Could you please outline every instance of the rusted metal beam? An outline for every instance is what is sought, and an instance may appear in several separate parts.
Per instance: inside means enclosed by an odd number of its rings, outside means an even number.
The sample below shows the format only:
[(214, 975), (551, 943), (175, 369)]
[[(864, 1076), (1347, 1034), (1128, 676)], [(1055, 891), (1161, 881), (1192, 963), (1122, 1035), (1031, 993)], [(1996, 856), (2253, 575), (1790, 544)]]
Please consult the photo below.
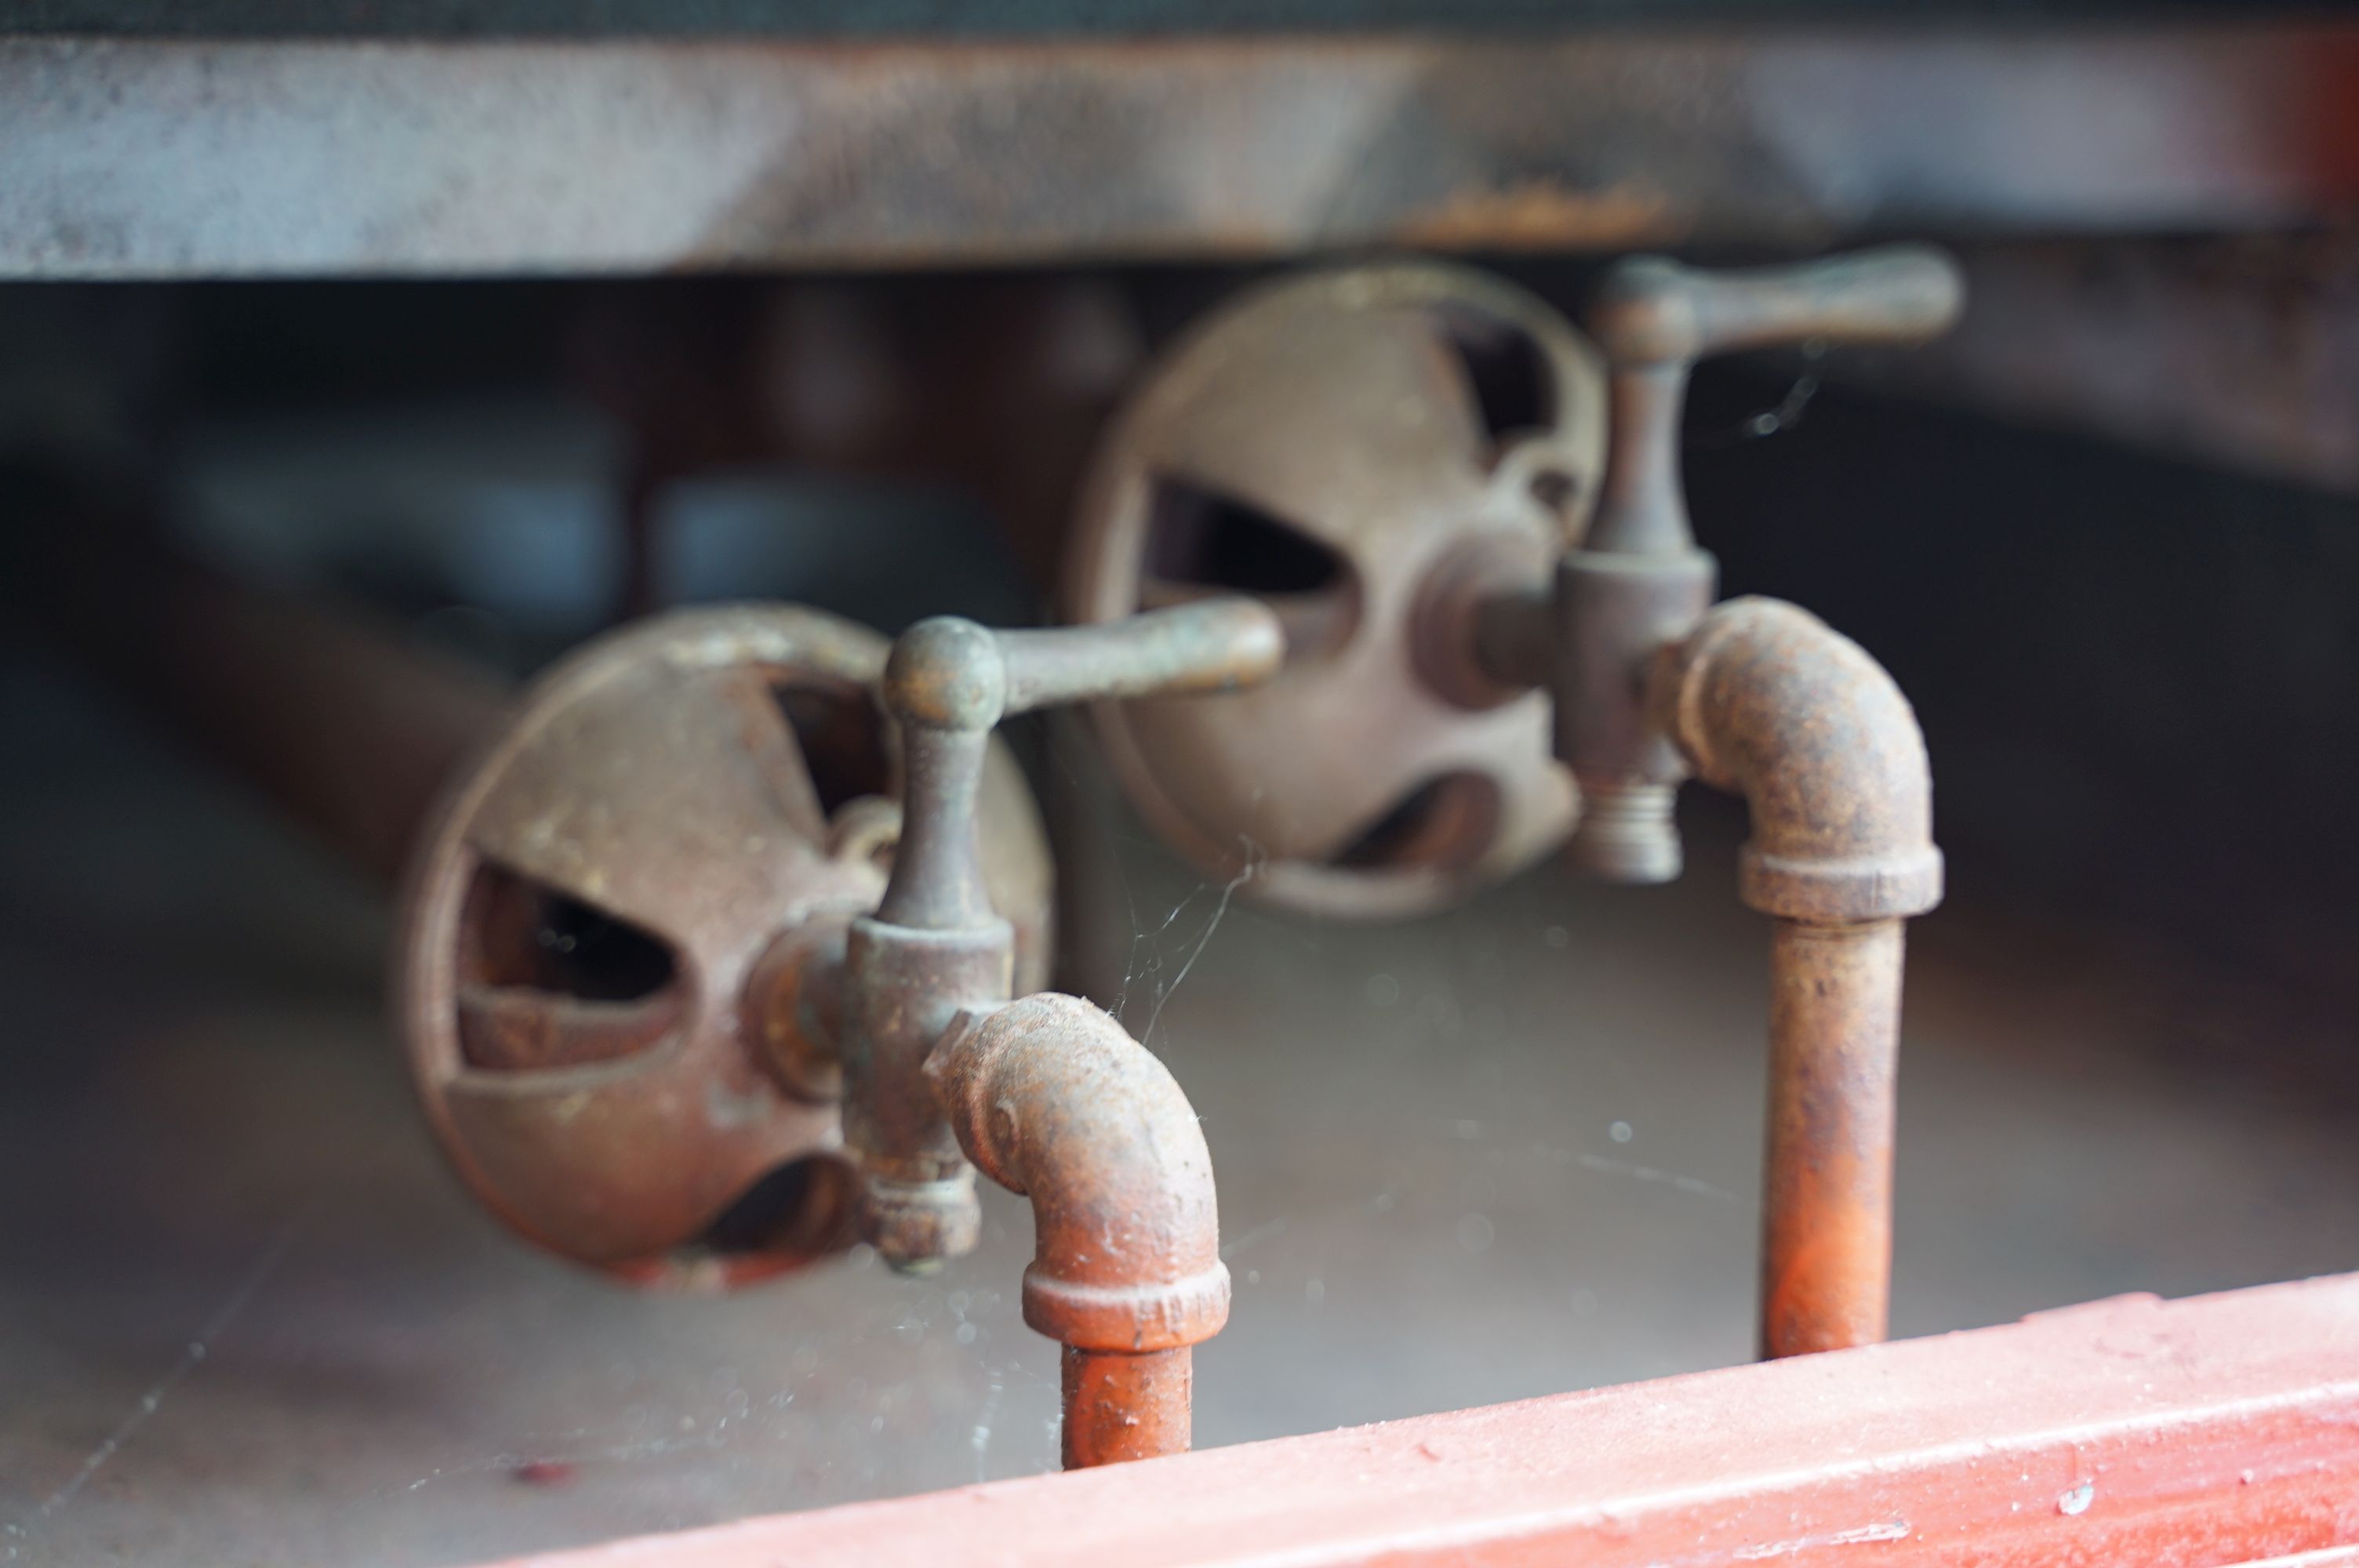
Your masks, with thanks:
[(951, 12), (932, 0), (801, 0), (783, 7), (772, 0), (375, 0), (362, 5), (346, 0), (0, 0), (0, 29), (122, 36), (302, 38), (901, 37), (1021, 38), (1433, 28), (1490, 30), (1625, 20), (1636, 8), (1656, 22), (1752, 24), (1799, 17), (1932, 20), (1967, 11), (1981, 19), (2015, 14), (2036, 18), (2214, 15), (2267, 8), (2299, 12), (2288, 0), (964, 0)]
[(2172, 1302), (2131, 1296), (2040, 1315), (2016, 1325), (876, 1504), (864, 1504), (519, 1560), (511, 1568), (755, 1568), (755, 1564), (995, 1565), (1387, 1564), (1387, 1568), (1697, 1563), (2019, 1565), (2113, 1562), (2183, 1568), (2294, 1557), (2304, 1563), (2338, 1562), (2359, 1540), (2359, 1274)]
[(2071, 29), (1556, 33), (1552, 35), (850, 42), (112, 40), (24, 36), (0, 39), (0, 277), (71, 277), (618, 272), (736, 266), (900, 267), (1069, 259), (1268, 255), (1383, 243), (1446, 250), (1581, 251), (1695, 240), (1818, 246), (1847, 234), (1897, 227), (2020, 232), (2243, 231), (2317, 223), (2359, 199), (2359, 26), (2321, 22)]

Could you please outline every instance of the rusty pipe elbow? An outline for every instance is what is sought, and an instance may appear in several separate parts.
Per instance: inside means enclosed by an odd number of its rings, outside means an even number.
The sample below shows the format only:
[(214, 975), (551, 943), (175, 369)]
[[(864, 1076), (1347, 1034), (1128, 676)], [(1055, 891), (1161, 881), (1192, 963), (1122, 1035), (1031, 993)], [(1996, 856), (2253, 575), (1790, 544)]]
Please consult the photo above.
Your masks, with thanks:
[(1740, 866), (1740, 894), (1756, 910), (1821, 925), (1859, 923), (1921, 914), (1940, 903), (1943, 860), (1931, 840), (1930, 764), (1914, 712), (1896, 684), (1866, 652), (1803, 610), (1774, 600), (1742, 597), (1713, 607), (1688, 637), (1666, 650), (1655, 672), (1651, 698), (1658, 719), (1703, 780), (1746, 798), (1752, 827)]
[(1191, 1106), (1168, 1070), (1106, 1013), (1079, 998), (1042, 992), (1001, 1007), (962, 1013), (924, 1066), (967, 1158), (995, 1181), (1031, 1200), (1038, 1238), (1021, 1295), (1026, 1323), (1065, 1346), (1065, 1460), (1069, 1468), (1186, 1450), (1189, 1444), (1190, 1347), (1219, 1332), (1229, 1314), (1230, 1279), (1219, 1257), (1216, 1199), (1209, 1153)]
[(1192, 1108), (1167, 1068), (1103, 1011), (1079, 998), (1043, 992), (995, 1009), (964, 1012), (929, 1058), (924, 1067), (964, 1152), (986, 1175), (1031, 1200), (1038, 1228), (1035, 1258), (1026, 1273), (1023, 1299), (1026, 1323), (1045, 1335), (1086, 1348), (1137, 1352), (1191, 1345), (1215, 1334), (1226, 1320), (1230, 1281), (1219, 1258), (1215, 1194), (1209, 1153)]

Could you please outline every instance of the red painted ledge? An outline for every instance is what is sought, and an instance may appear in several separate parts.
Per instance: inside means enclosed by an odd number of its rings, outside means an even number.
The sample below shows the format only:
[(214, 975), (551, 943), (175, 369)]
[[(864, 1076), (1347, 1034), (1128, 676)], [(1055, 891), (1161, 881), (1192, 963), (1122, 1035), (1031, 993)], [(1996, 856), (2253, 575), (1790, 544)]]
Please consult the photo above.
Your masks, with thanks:
[(2359, 1545), (2359, 1274), (2166, 1303), (2144, 1295), (2095, 1303), (2006, 1326), (1199, 1453), (1158, 1461), (790, 1515), (520, 1560), (509, 1568), (950, 1568), (953, 1565), (1212, 1565), (1308, 1568), (1329, 1564), (1631, 1565), (1648, 1564), (2108, 1563), (2186, 1568), (2324, 1552), (2303, 1564), (2359, 1560), (2334, 1548)]

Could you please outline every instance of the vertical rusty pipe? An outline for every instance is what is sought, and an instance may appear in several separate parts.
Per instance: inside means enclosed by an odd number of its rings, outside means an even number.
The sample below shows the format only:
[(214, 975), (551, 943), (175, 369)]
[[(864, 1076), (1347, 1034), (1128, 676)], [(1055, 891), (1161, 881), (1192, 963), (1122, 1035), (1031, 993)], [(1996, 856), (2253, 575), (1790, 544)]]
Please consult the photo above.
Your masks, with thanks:
[(1093, 1350), (1066, 1345), (1061, 1353), (1063, 1415), (1061, 1457), (1065, 1469), (1085, 1468), (1185, 1452), (1191, 1446), (1192, 1346), (1139, 1353)]
[(1740, 896), (1772, 917), (1771, 1087), (1765, 1185), (1762, 1351), (1774, 1357), (1869, 1343), (1883, 1337), (1889, 1278), (1894, 1098), (1905, 920), (1939, 903), (1942, 860), (1930, 840), (1930, 773), (1918, 722), (1897, 687), (1864, 651), (1795, 606), (1744, 598), (1713, 608), (1686, 640), (1665, 650), (1652, 676), (1649, 707), (1702, 779), (1746, 798), (1753, 829), (1740, 863)]
[(1843, 925), (1779, 919), (1772, 932), (1768, 1122), (1766, 1154), (1761, 1297), (1762, 1353), (1777, 1357), (1876, 1342), (1885, 1337), (1890, 1263), (1895, 1095), (1905, 924), (1897, 918)]
[(926, 1073), (963, 1151), (983, 1173), (1032, 1201), (1037, 1250), (1023, 1281), (1026, 1323), (1063, 1344), (1064, 1464), (1073, 1469), (1186, 1451), (1190, 1444), (1191, 1347), (1220, 1331), (1229, 1312), (1230, 1278), (1219, 1257), (1217, 1207), (1210, 1157), (1196, 1116), (1170, 1072), (1107, 1014), (1080, 998), (1043, 992), (1004, 1006), (964, 1012), (927, 1061)]

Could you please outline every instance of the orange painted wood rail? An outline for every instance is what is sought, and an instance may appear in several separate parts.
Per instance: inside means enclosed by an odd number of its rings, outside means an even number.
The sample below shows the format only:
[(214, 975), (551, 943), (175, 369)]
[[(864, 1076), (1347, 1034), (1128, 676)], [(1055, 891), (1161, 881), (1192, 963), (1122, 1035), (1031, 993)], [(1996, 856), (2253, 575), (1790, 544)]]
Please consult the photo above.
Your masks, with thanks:
[(2112, 1564), (2182, 1568), (2298, 1558), (2303, 1568), (2358, 1561), (2359, 1526), (2359, 1274), (2170, 1302), (2131, 1296), (2046, 1314), (2015, 1325), (889, 1501), (841, 1507), (519, 1560), (509, 1568), (911, 1568), (1360, 1564), (1608, 1568), (1627, 1564)]

